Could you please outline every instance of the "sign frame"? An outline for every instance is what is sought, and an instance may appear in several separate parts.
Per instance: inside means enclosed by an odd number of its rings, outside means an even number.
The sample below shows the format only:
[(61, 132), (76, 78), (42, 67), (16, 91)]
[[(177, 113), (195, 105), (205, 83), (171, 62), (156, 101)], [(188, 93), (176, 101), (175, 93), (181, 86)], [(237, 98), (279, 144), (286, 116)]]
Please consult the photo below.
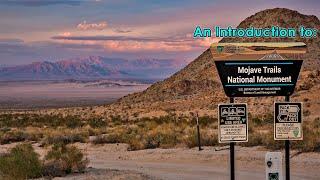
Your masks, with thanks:
[(296, 60), (292, 59), (290, 60), (214, 60), (215, 64), (223, 89), (225, 93), (228, 97), (255, 97), (278, 96), (290, 96), (293, 94), (301, 69), (304, 60)]
[[(230, 143), (234, 142), (232, 143), (239, 142), (248, 142), (249, 138), (249, 131), (248, 114), (248, 107), (247, 103), (220, 103), (222, 104), (218, 104), (218, 142), (221, 143)], [(235, 140), (221, 141), (221, 133), (220, 116), (221, 118), (220, 113), (220, 106), (224, 106), (222, 105), (235, 106), (240, 105), (244, 105), (245, 107), (246, 114), (245, 112), (246, 120), (246, 140)]]
[[(274, 112), (274, 140), (303, 140), (303, 102), (274, 102), (274, 110), (273, 108)], [(289, 104), (287, 105), (291, 104), (296, 105), (294, 104), (299, 104), (301, 105), (300, 112), (301, 117), (300, 122), (301, 123), (297, 122), (298, 123), (300, 124), (300, 130), (301, 136), (298, 138), (289, 137), (285, 138), (281, 138), (277, 137), (277, 132), (276, 127), (277, 127), (276, 125), (281, 123), (277, 123), (277, 115), (278, 115), (276, 111), (276, 104), (280, 104), (278, 105), (285, 104)], [(299, 119), (299, 116), (298, 117)]]

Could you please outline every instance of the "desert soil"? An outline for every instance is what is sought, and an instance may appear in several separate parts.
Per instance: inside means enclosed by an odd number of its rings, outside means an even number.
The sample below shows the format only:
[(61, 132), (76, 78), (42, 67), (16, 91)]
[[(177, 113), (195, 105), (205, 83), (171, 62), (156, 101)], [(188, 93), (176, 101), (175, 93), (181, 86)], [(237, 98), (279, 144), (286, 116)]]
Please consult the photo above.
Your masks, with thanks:
[[(204, 150), (200, 151), (195, 148), (191, 149), (180, 147), (172, 149), (151, 149), (135, 151), (127, 151), (127, 144), (107, 144), (103, 145), (83, 144), (77, 143), (75, 145), (83, 150), (90, 161), (89, 167), (87, 173), (81, 174), (76, 174), (61, 178), (54, 178), (61, 180), (86, 179), (113, 179), (111, 180), (126, 179), (140, 180), (149, 179), (191, 180), (222, 179), (229, 179), (229, 153), (228, 146), (222, 147), (204, 147)], [(256, 147), (250, 148), (236, 146), (236, 179), (242, 180), (261, 179), (265, 179), (265, 171), (264, 158), (267, 151), (261, 147)], [(320, 153), (298, 153), (291, 150), (291, 179), (296, 180), (314, 180), (319, 179), (320, 173)], [(6, 152), (16, 144), (9, 145), (0, 145), (0, 153)], [(38, 144), (33, 144), (36, 150), (42, 157), (47, 150), (38, 146)]]

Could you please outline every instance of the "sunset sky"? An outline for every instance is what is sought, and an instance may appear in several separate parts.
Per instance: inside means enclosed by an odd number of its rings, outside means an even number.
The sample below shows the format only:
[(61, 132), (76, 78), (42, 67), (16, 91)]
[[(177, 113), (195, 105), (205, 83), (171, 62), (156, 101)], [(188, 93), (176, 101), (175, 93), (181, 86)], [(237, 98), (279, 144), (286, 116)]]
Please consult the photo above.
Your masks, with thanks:
[(194, 40), (192, 36), (193, 30), (197, 25), (211, 27), (218, 25), (223, 26), (236, 26), (245, 18), (257, 12), (268, 8), (281, 7), (297, 10), (301, 13), (320, 17), (320, 0), (257, 0), (253, 1), (247, 0), (226, 0), (222, 1), (212, 0), (193, 1), (189, 0), (182, 1), (164, 0), (1, 0), (0, 5), (0, 64), (12, 65), (30, 63), (36, 61), (56, 61), (61, 59), (81, 56), (96, 55), (111, 57), (121, 57), (130, 59), (143, 58), (177, 58), (191, 60), (198, 55), (213, 42), (219, 40), (214, 38), (199, 40)]

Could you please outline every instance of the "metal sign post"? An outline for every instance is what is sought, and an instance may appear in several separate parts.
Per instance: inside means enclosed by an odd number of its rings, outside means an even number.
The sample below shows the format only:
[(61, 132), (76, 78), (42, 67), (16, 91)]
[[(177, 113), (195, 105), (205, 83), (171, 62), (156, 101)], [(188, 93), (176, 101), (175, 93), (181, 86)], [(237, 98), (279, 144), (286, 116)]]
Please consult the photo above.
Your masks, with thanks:
[[(235, 154), (234, 150), (235, 144), (234, 142), (230, 142), (230, 178), (231, 180), (235, 180)], [(230, 99), (230, 103), (234, 103), (234, 99), (232, 96)]]
[(290, 180), (290, 142), (289, 140), (285, 140), (285, 162), (286, 166), (285, 164), (286, 168), (285, 168), (286, 170), (286, 180)]
[[(286, 171), (286, 180), (290, 180), (290, 142), (289, 140), (285, 140), (285, 159), (286, 169), (285, 167)], [(286, 102), (290, 102), (290, 96), (285, 96), (285, 100)]]
[(286, 176), (286, 180), (290, 180), (290, 140), (301, 140), (303, 139), (302, 116), (302, 103), (296, 102), (290, 102), (290, 98), (289, 96), (285, 96), (285, 102), (275, 102), (274, 111), (274, 139), (277, 140), (285, 140), (285, 164)]
[[(286, 169), (285, 167), (286, 171), (286, 180), (290, 180), (290, 142), (289, 140), (285, 140), (285, 159)], [(285, 96), (285, 100), (286, 102), (290, 102), (290, 96)]]
[(247, 142), (248, 140), (248, 123), (247, 104), (243, 103), (234, 103), (234, 97), (230, 97), (230, 103), (226, 104), (219, 104), (218, 107), (218, 118), (219, 116), (218, 125), (218, 135), (219, 143), (229, 143), (230, 147), (230, 178), (231, 180), (235, 180), (235, 143), (238, 142)]

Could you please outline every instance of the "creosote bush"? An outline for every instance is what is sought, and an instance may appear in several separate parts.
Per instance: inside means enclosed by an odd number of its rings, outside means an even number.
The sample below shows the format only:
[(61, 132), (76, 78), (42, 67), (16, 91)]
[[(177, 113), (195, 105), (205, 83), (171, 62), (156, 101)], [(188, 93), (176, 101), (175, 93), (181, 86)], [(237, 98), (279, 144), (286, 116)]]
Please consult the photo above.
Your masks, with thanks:
[(0, 178), (7, 179), (17, 180), (21, 180), (31, 178), (36, 178), (41, 176), (42, 174), (42, 164), (37, 153), (35, 153), (33, 147), (29, 144), (20, 144), (15, 147), (11, 150), (9, 154), (0, 157)]
[(45, 157), (44, 175), (49, 176), (62, 176), (66, 174), (78, 172), (84, 172), (85, 169), (88, 163), (88, 159), (84, 159), (84, 155), (83, 154), (79, 149), (74, 146), (70, 145), (69, 146), (62, 143), (58, 143), (60, 144), (54, 144), (52, 148)]
[(20, 144), (15, 147), (7, 154), (0, 156), (0, 179), (17, 180), (23, 180), (32, 178), (47, 177), (52, 177), (63, 176), (70, 173), (83, 172), (88, 164), (88, 160), (84, 159), (84, 155), (79, 149), (74, 146), (69, 146), (62, 144), (55, 144), (45, 157), (45, 160), (43, 161), (39, 159), (39, 155), (35, 152), (31, 144), (23, 143), (25, 144)]

